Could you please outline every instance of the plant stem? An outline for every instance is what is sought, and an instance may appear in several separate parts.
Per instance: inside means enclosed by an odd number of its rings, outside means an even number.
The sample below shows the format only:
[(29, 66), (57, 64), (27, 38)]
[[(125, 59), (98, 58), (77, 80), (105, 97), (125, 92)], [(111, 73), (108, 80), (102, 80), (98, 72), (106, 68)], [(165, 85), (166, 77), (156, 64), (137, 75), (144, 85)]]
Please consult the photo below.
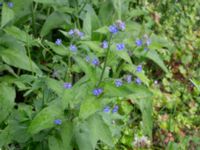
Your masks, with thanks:
[(97, 88), (99, 86), (102, 81), (104, 73), (106, 68), (108, 56), (110, 51), (111, 42), (112, 36), (112, 35), (111, 33), (108, 43), (108, 47), (106, 53), (105, 60), (102, 72), (101, 71), (100, 79), (97, 85)]

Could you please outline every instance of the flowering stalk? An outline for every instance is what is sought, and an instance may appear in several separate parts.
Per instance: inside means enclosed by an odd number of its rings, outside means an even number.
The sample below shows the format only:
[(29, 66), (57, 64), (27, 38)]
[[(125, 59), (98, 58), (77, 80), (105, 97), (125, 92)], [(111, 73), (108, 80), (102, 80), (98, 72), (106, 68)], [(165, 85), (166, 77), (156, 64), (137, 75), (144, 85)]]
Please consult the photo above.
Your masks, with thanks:
[(111, 42), (112, 36), (112, 35), (111, 33), (108, 43), (108, 47), (106, 53), (105, 60), (102, 72), (101, 73), (99, 81), (97, 85), (98, 88), (99, 86), (102, 81), (104, 73), (106, 68), (108, 56), (110, 51)]

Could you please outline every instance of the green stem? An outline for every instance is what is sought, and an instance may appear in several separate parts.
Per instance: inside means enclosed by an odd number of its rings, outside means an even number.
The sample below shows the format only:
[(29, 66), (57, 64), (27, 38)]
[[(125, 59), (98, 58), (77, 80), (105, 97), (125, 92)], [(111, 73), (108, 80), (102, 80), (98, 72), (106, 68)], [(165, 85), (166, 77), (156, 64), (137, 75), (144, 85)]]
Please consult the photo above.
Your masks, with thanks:
[(108, 56), (110, 51), (111, 42), (112, 36), (112, 35), (111, 33), (108, 43), (108, 47), (106, 53), (105, 60), (102, 72), (101, 71), (100, 79), (97, 85), (97, 88), (99, 86), (102, 81), (106, 67), (107, 63)]
[(35, 6), (35, 8), (33, 3), (32, 5), (32, 23), (33, 33), (35, 37), (36, 35), (36, 28), (35, 23), (36, 25), (35, 20), (35, 12), (37, 8), (37, 4), (36, 2)]

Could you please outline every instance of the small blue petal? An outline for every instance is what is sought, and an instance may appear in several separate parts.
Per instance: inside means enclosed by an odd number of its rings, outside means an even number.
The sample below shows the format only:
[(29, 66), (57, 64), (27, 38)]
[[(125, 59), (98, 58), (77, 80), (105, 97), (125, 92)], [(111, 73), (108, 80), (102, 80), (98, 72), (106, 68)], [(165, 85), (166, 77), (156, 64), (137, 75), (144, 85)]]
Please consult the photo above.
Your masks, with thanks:
[(56, 119), (55, 121), (54, 119), (54, 124), (59, 125), (63, 124), (62, 123), (62, 120), (58, 119)]
[(118, 87), (122, 86), (122, 80), (121, 79), (117, 79), (116, 81), (115, 79), (115, 83), (116, 87)]
[(116, 34), (118, 31), (118, 29), (116, 25), (111, 25), (110, 27), (109, 25), (109, 30), (112, 34)]
[(126, 80), (129, 84), (130, 83), (132, 82), (132, 75), (127, 75)]
[(108, 106), (106, 106), (103, 111), (106, 113), (109, 113), (110, 111), (110, 107)]
[(135, 82), (140, 85), (141, 83), (141, 79), (140, 78), (136, 78)]
[(12, 2), (8, 2), (8, 6), (9, 8), (13, 8), (14, 4)]
[(136, 71), (137, 72), (142, 72), (142, 65), (138, 65)]
[(117, 105), (115, 105), (112, 111), (114, 113), (118, 112), (119, 106)]
[(126, 46), (122, 43), (118, 43), (120, 44), (116, 44), (116, 49), (119, 50), (123, 50), (125, 47)]
[(149, 39), (148, 40), (147, 38), (146, 43), (148, 47), (151, 43), (151, 40)]
[(101, 45), (102, 48), (104, 49), (108, 48), (108, 42), (104, 40)]
[(126, 27), (125, 24), (125, 23), (120, 20), (118, 20), (117, 22), (116, 20), (116, 25), (119, 30), (124, 31)]
[(136, 40), (136, 44), (139, 48), (139, 46), (142, 46), (142, 40), (138, 39)]
[(76, 45), (70, 45), (70, 49), (72, 52), (76, 52), (77, 50), (77, 49)]
[(87, 57), (85, 58), (88, 63), (90, 61), (90, 57), (89, 56), (85, 56)]
[(100, 62), (99, 62), (98, 58), (94, 58), (92, 61), (92, 64), (96, 66), (98, 66)]
[(64, 82), (64, 87), (65, 89), (69, 89), (72, 88), (72, 84), (67, 82), (65, 84)]
[(57, 45), (61, 45), (62, 44), (62, 40), (60, 39), (56, 39), (55, 44)]
[(103, 90), (104, 89), (98, 88), (97, 88), (93, 90), (93, 95), (98, 96), (101, 94), (102, 94)]
[(72, 36), (74, 34), (74, 30), (71, 29), (68, 33), (68, 34)]

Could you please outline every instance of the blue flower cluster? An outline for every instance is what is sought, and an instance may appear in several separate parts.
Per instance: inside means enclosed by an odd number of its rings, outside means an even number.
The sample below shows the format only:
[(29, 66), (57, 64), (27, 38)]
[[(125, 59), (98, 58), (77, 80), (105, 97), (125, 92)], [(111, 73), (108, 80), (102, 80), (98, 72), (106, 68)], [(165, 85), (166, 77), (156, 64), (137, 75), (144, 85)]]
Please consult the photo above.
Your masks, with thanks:
[(145, 46), (144, 50), (146, 51), (149, 49), (147, 48), (151, 43), (151, 39), (145, 34), (143, 37), (143, 39), (136, 39), (135, 43), (137, 47), (140, 47), (144, 45)]
[(94, 66), (98, 66), (99, 64), (100, 63), (98, 58), (94, 58), (92, 61), (92, 63)]
[(93, 95), (98, 96), (102, 94), (103, 93), (103, 89), (101, 88), (97, 88), (93, 90)]
[(138, 65), (136, 69), (136, 72), (142, 72), (142, 65)]
[(58, 38), (57, 40), (56, 38), (55, 44), (59, 46), (60, 45), (62, 44), (62, 40)]
[(122, 80), (121, 79), (117, 79), (116, 81), (115, 79), (115, 83), (116, 87), (119, 87), (123, 85)]
[(136, 83), (140, 85), (142, 81), (141, 80), (138, 76), (135, 80)]
[(65, 89), (69, 89), (72, 88), (72, 84), (67, 82), (65, 82), (63, 86), (64, 86)]
[(58, 119), (56, 119), (55, 121), (54, 119), (54, 124), (59, 125), (63, 124), (62, 123), (62, 120)]
[(105, 40), (104, 40), (101, 45), (102, 48), (104, 49), (108, 48), (108, 42)]
[(119, 51), (124, 49), (125, 47), (126, 46), (122, 43), (118, 43), (120, 44), (116, 44), (116, 49), (119, 50)]
[(126, 27), (124, 22), (120, 21), (122, 20), (117, 20), (115, 24), (109, 26), (109, 29), (110, 33), (115, 34), (119, 31), (124, 31)]
[(73, 52), (76, 52), (77, 50), (77, 49), (76, 45), (71, 44), (70, 46), (70, 50)]
[(84, 35), (85, 34), (77, 29), (71, 29), (68, 33), (70, 36), (82, 38)]
[(8, 2), (7, 4), (9, 8), (13, 8), (14, 5), (13, 2)]
[[(117, 105), (116, 104), (112, 110), (112, 113), (114, 113), (118, 112), (119, 106)], [(111, 108), (108, 106), (106, 106), (103, 111), (103, 112), (108, 113), (110, 112)]]

